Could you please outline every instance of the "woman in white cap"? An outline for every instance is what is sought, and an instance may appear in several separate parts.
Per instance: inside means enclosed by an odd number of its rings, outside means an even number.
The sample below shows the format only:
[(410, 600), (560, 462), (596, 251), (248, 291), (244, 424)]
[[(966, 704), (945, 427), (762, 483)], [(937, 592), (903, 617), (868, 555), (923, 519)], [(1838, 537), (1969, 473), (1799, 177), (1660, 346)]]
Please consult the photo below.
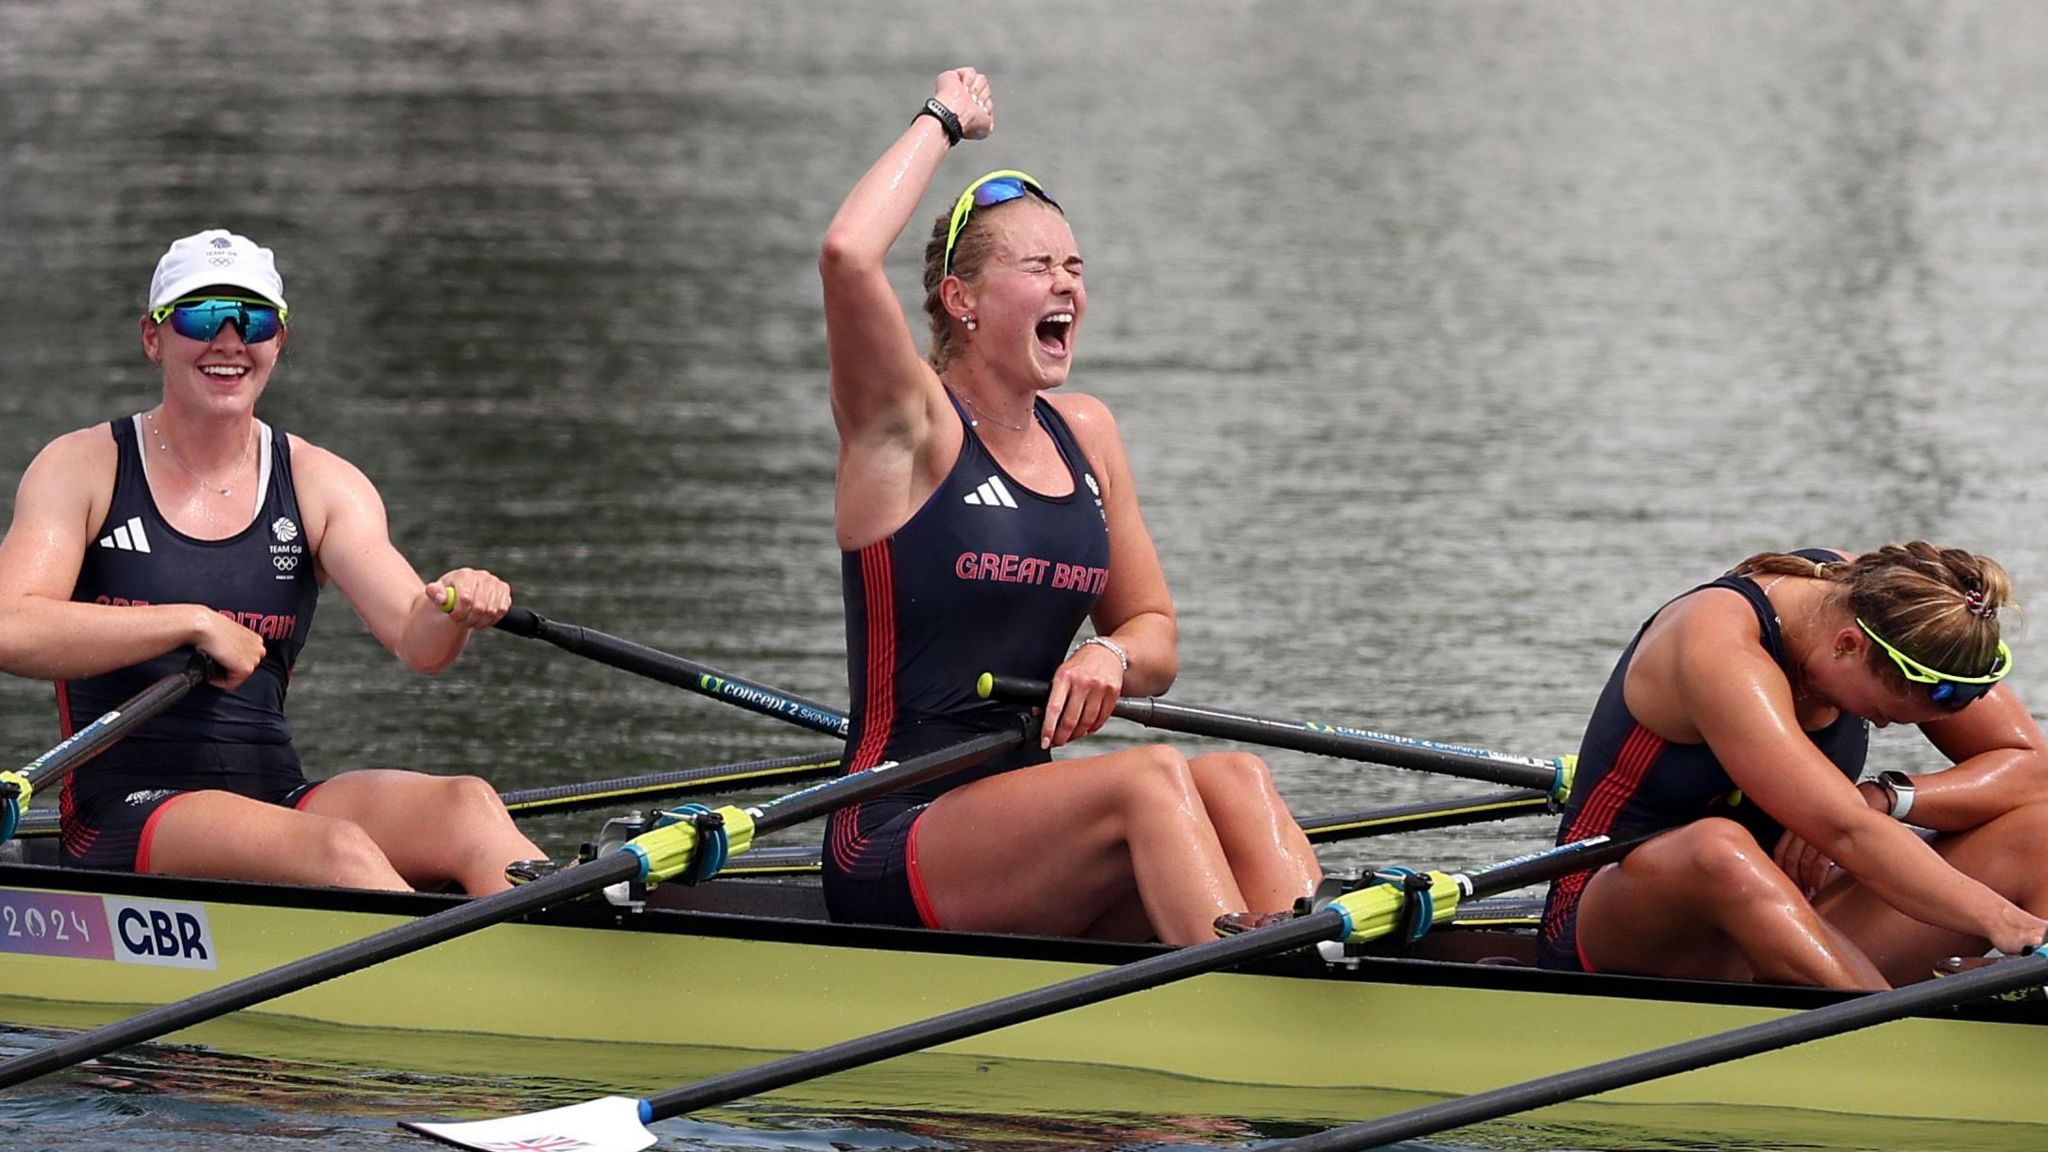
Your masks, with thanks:
[(433, 674), (457, 659), (472, 632), (498, 621), (512, 601), (506, 582), (481, 569), (461, 568), (424, 582), (391, 543), (378, 490), (347, 460), (261, 422), (254, 413), (288, 336), (286, 300), (271, 250), (221, 229), (178, 239), (157, 263), (140, 329), (143, 352), (161, 370), (162, 398), (150, 410), (64, 434), (46, 446), (25, 471), (0, 556), (0, 671), (58, 681), (59, 720), (66, 734), (176, 668), (189, 647), (209, 655), (218, 674), (66, 779), (60, 801), (64, 862), (80, 866), (212, 877), (392, 889), (457, 885), (474, 894), (505, 888), (504, 866), (542, 853), (514, 827), (496, 793), (484, 780), (389, 770), (352, 771), (315, 784), (304, 777), (282, 706), (291, 668), (308, 635), (320, 585), (332, 581), (379, 639), (410, 667)]

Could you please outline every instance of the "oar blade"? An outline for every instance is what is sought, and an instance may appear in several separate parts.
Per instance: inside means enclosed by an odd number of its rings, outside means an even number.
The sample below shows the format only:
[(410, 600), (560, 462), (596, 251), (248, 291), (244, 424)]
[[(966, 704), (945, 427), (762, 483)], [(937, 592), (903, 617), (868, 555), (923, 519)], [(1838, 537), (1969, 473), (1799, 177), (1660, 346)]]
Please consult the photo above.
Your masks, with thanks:
[(521, 1115), (468, 1122), (433, 1123), (402, 1120), (402, 1127), (454, 1146), (486, 1152), (639, 1152), (656, 1144), (659, 1139), (641, 1122), (641, 1101), (630, 1097), (610, 1096), (564, 1107)]

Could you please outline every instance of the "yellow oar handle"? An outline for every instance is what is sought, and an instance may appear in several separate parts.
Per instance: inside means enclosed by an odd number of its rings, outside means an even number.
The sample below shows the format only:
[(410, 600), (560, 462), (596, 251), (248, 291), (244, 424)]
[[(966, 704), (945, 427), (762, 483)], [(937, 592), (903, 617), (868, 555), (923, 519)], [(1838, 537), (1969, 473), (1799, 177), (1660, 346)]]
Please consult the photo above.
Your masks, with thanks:
[[(9, 770), (0, 772), (0, 845), (12, 839), (19, 828), (22, 815), (26, 810), (33, 792), (33, 786), (26, 773)], [(13, 795), (6, 795), (10, 785)]]
[[(1366, 942), (1401, 933), (1418, 939), (1431, 925), (1451, 920), (1464, 892), (1455, 874), (1439, 872), (1410, 874), (1427, 880), (1427, 888), (1418, 885), (1412, 892), (1402, 881), (1392, 881), (1375, 884), (1338, 897), (1328, 906), (1338, 908), (1347, 916), (1350, 929), (1344, 938), (1351, 942)], [(1427, 923), (1415, 923), (1411, 905), (1428, 908)]]
[(1550, 794), (1550, 803), (1553, 811), (1560, 811), (1569, 797), (1575, 782), (1575, 775), (1578, 764), (1578, 755), (1573, 753), (1558, 758), (1558, 776)]
[[(699, 831), (693, 823), (685, 820), (651, 830), (627, 842), (621, 850), (640, 855), (642, 862), (641, 882), (651, 886), (685, 873), (695, 864), (699, 846)], [(732, 805), (714, 810), (722, 818), (728, 856), (744, 852), (751, 846), (754, 829), (754, 819), (751, 813)]]

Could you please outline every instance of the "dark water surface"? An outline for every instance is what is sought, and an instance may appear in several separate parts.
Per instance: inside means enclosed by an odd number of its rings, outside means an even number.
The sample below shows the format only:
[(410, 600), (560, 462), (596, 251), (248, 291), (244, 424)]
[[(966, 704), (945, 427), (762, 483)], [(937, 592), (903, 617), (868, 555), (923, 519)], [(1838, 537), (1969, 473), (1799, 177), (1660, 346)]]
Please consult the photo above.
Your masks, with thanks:
[[(919, 227), (982, 169), (1017, 166), (1044, 178), (1068, 209), (1089, 260), (1091, 306), (1075, 382), (1117, 409), (1182, 619), (1181, 698), (1545, 756), (1567, 752), (1619, 646), (1662, 599), (1761, 548), (1934, 537), (2004, 559), (2026, 599), (2048, 587), (2039, 503), (2048, 307), (2048, 11), (2024, 3), (1669, 3), (1055, 4), (365, 3), (0, 2), (0, 493), (51, 436), (154, 402), (133, 330), (152, 261), (172, 236), (227, 225), (277, 249), (294, 307), (293, 344), (263, 414), (356, 462), (383, 488), (397, 541), (425, 573), (476, 563), (508, 576), (526, 605), (828, 701), (845, 699), (816, 245), (839, 198), (917, 106), (938, 69), (971, 62), (994, 76), (999, 132), (949, 161)], [(514, 788), (829, 747), (827, 740), (497, 634), (437, 681), (407, 674), (330, 595), (293, 687), (294, 720), (315, 773), (381, 764), (479, 772)], [(172, 1076), (148, 1069), (0, 1097), (0, 1127), (49, 1148), (399, 1147), (381, 1104), (319, 1080), (273, 1095), (233, 1075)], [(839, 1118), (795, 1120), (797, 1131), (673, 1130), (675, 1147), (1146, 1147), (1155, 1140), (1245, 1144), (1257, 1128), (1151, 1134), (1135, 1121), (1054, 1134)], [(1280, 753), (1271, 757), (1296, 811), (1319, 814), (1487, 787)], [(1526, 820), (1327, 848), (1332, 866), (1480, 864), (1547, 842), (1549, 825)], [(55, 739), (48, 687), (0, 681), (0, 747), (23, 760)], [(1876, 740), (1880, 765), (1926, 769), (1932, 754), (1911, 733)], [(539, 827), (554, 850), (587, 837), (597, 818), (553, 817)], [(1513, 1147), (1598, 1146), (1597, 1135), (1516, 1130)], [(2045, 699), (2033, 643), (2020, 636), (2019, 692)], [(474, 1086), (404, 1085), (448, 1105)], [(909, 299), (915, 243), (894, 267)]]

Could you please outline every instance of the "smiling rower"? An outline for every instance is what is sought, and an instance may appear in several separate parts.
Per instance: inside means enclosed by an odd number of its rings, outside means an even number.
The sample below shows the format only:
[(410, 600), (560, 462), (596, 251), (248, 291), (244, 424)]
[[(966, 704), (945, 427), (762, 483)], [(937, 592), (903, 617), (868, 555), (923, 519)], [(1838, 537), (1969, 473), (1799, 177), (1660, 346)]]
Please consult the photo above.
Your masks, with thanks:
[(378, 490), (347, 460), (257, 420), (254, 410), (280, 360), (290, 314), (271, 250), (221, 229), (176, 240), (157, 263), (140, 329), (143, 352), (161, 371), (161, 400), (149, 410), (57, 437), (27, 467), (0, 552), (0, 671), (57, 681), (60, 727), (67, 734), (181, 664), (180, 650), (195, 646), (213, 659), (219, 674), (67, 778), (60, 799), (64, 862), (83, 867), (387, 889), (458, 884), (474, 894), (505, 888), (504, 865), (541, 854), (513, 825), (495, 791), (484, 780), (391, 770), (351, 771), (316, 784), (304, 776), (283, 707), (292, 667), (309, 634), (320, 586), (335, 583), (380, 641), (412, 669), (435, 673), (456, 659), (475, 630), (491, 626), (511, 604), (508, 585), (485, 570), (460, 567), (424, 583), (391, 543)]

